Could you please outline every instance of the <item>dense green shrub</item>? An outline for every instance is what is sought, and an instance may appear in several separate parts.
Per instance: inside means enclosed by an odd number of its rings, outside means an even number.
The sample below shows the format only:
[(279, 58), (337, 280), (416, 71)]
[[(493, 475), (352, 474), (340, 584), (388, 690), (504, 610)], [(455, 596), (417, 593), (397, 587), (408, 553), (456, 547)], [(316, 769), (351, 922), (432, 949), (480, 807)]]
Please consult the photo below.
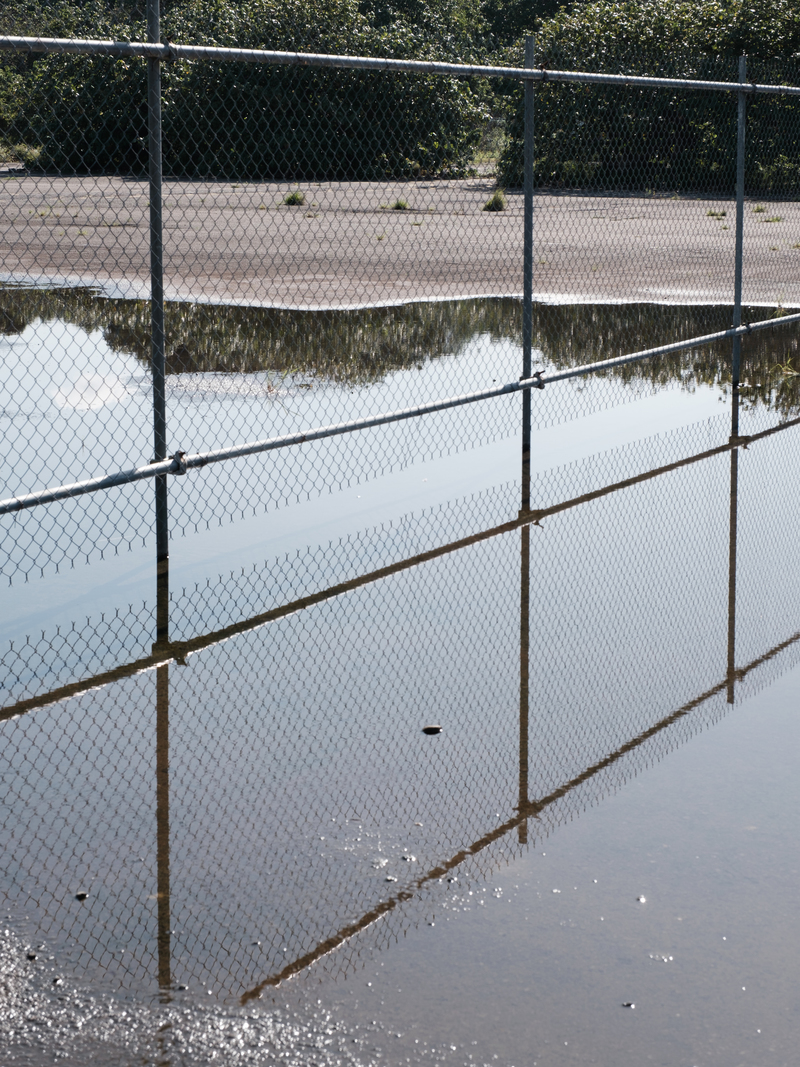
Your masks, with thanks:
[[(541, 186), (668, 191), (683, 190), (730, 194), (735, 179), (736, 96), (712, 93), (550, 84), (536, 88), (536, 181)], [(667, 0), (629, 0), (625, 3), (599, 2), (564, 10), (543, 25), (537, 39), (537, 58), (547, 68), (684, 77), (737, 81), (739, 53), (748, 52), (749, 75), (757, 80), (799, 84), (800, 9), (784, 0), (762, 0), (757, 4), (711, 2), (697, 5)], [(748, 103), (747, 188), (754, 193), (792, 194), (800, 190), (800, 102), (762, 97)], [(500, 166), (500, 182), (519, 187), (522, 183), (522, 93), (514, 86), (508, 125), (508, 141)], [(521, 64), (521, 45), (509, 53), (513, 62)]]
[[(172, 176), (253, 179), (353, 179), (466, 174), (486, 116), (487, 86), (454, 79), (201, 61), (163, 66), (164, 172)], [(16, 90), (17, 108), (0, 132), (6, 143), (21, 142), (42, 147), (39, 166), (50, 171), (142, 173), (146, 164), (145, 62), (76, 56), (49, 56), (36, 59)], [(168, 8), (162, 23), (162, 40), (291, 51), (363, 54), (436, 59), (473, 58), (464, 24), (465, 1), (430, 18), (424, 28), (407, 22), (375, 27), (353, 0), (236, 0), (185, 0)], [(119, 10), (109, 13), (98, 3), (92, 37), (143, 38), (143, 24), (119, 21)], [(77, 15), (69, 28), (78, 34), (84, 27)]]

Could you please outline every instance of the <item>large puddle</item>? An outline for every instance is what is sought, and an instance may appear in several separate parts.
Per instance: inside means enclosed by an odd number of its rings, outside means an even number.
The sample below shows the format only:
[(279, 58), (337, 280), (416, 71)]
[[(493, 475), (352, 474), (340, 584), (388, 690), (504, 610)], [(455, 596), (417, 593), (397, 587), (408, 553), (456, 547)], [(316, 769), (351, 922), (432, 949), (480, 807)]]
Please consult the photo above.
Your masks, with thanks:
[[(170, 586), (157, 600), (150, 545), (62, 574), (15, 583), (6, 598), (0, 806), (2, 1035), (9, 1063), (142, 1064), (553, 1064), (793, 1064), (800, 1030), (796, 1000), (796, 838), (800, 623), (796, 558), (800, 511), (793, 335), (786, 329), (748, 339), (739, 431), (752, 439), (733, 451), (725, 351), (703, 351), (553, 393), (535, 434), (530, 516), (520, 515), (518, 400), (499, 429), (476, 411), (449, 448), (427, 447), (454, 427), (439, 421), (394, 464), (377, 459), (371, 481), (285, 508), (174, 542)], [(170, 363), (171, 412), (185, 431), (239, 432), (274, 432), (292, 416), (316, 421), (506, 373), (511, 381), (519, 359), (518, 304), (479, 301), (317, 317), (213, 309), (219, 337), (212, 350), (202, 324), (210, 309), (171, 307)], [(146, 392), (146, 305), (95, 300), (88, 294), (5, 293), (7, 368), (27, 374), (38, 337), (52, 365), (38, 408), (6, 417), (10, 443), (44, 424), (63, 435), (71, 417), (98, 441)], [(575, 363), (727, 326), (729, 308), (539, 308), (535, 335), (543, 364)], [(70, 405), (68, 387), (91, 395), (62, 358), (68, 352), (96, 354), (96, 404)], [(264, 492), (251, 473), (226, 465), (240, 492)], [(269, 382), (287, 391), (280, 404), (263, 398)], [(348, 368), (336, 352), (362, 352)]]

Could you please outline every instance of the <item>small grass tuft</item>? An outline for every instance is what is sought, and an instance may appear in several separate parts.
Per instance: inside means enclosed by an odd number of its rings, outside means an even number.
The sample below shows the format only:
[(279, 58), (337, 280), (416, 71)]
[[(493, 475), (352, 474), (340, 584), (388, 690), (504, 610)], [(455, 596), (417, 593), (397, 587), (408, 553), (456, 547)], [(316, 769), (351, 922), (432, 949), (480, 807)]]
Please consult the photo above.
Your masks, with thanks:
[(763, 220), (767, 223), (777, 223), (782, 221), (782, 216), (773, 216)]
[(297, 190), (289, 193), (283, 198), (283, 204), (287, 206), (301, 206), (305, 204), (305, 196), (301, 191)]
[(765, 213), (766, 209), (763, 205), (756, 205), (751, 211), (756, 214), (761, 214)]
[(408, 210), (409, 206), (407, 201), (399, 197), (395, 202), (391, 204), (390, 209), (403, 211)]
[(721, 219), (726, 217), (726, 210), (718, 211), (710, 209), (706, 212), (706, 216), (717, 219)]
[(493, 212), (506, 210), (506, 197), (503, 189), (497, 189), (493, 195), (487, 200), (483, 207), (483, 211), (489, 211)]

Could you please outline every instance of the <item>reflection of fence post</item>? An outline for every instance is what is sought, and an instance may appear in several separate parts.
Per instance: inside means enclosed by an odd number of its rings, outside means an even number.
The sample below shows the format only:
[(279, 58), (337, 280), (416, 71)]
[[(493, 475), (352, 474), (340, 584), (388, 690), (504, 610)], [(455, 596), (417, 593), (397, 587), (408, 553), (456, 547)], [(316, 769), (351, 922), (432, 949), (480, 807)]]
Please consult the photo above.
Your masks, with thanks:
[(170, 882), (169, 776), (169, 664), (164, 664), (156, 669), (156, 832), (157, 854), (157, 914), (158, 986), (163, 992), (171, 988), (171, 946), (170, 925), (171, 915)]
[[(735, 243), (735, 276), (733, 326), (738, 328), (741, 324), (743, 248), (743, 222), (745, 171), (746, 95), (744, 91), (738, 91), (736, 179), (736, 220)], [(733, 338), (732, 355), (732, 388), (734, 392), (734, 400), (732, 434), (738, 434), (738, 405), (737, 400), (740, 378), (741, 339), (737, 335)], [(747, 79), (746, 55), (739, 58), (739, 82), (743, 84)]]
[[(162, 165), (161, 78), (161, 59), (148, 57), (148, 130), (149, 154), (150, 244), (151, 306), (151, 350), (153, 393), (154, 460), (159, 461), (167, 457), (165, 380), (165, 346), (163, 258)], [(168, 526), (167, 475), (160, 475), (155, 478), (155, 516), (158, 577), (166, 579), (169, 553)], [(160, 23), (159, 0), (147, 0), (147, 38), (149, 43), (160, 43)], [(166, 634), (157, 634), (157, 639), (166, 639)]]
[[(524, 205), (523, 234), (523, 320), (522, 325), (523, 347), (523, 360), (522, 377), (526, 379), (532, 376), (532, 304), (533, 282), (533, 201), (534, 179), (534, 83), (528, 78), (524, 82), (524, 186), (523, 193)], [(522, 509), (527, 510), (530, 506), (531, 390), (524, 390), (523, 394), (522, 441)], [(531, 37), (525, 39), (524, 67), (533, 69), (535, 61), (535, 39)]]
[(736, 626), (736, 583), (737, 549), (738, 491), (738, 448), (732, 448), (730, 458), (730, 491), (729, 514), (729, 562), (728, 607), (727, 658), (727, 703), (733, 704), (735, 692), (735, 648)]
[[(529, 655), (530, 647), (529, 624), (530, 602), (530, 525), (524, 525), (521, 530), (520, 646), (520, 699), (519, 722), (519, 788), (518, 811), (522, 814), (526, 812), (529, 806), (528, 785), (529, 766)], [(527, 818), (519, 822), (518, 831), (518, 839), (521, 844), (528, 844), (528, 826)]]

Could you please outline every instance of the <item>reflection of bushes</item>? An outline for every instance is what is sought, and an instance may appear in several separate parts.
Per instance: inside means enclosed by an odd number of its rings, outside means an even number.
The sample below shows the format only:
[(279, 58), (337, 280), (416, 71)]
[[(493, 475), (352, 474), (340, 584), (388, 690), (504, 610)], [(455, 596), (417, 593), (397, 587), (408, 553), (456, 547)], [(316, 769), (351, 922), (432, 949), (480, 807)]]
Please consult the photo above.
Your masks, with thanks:
[[(199, 372), (236, 373), (272, 372), (283, 375), (301, 375), (348, 387), (373, 384), (396, 372), (422, 367), (428, 361), (458, 356), (472, 340), (482, 335), (521, 346), (522, 310), (518, 300), (494, 298), (345, 311), (311, 312), (180, 303), (166, 304), (167, 374)], [(553, 367), (566, 368), (728, 328), (731, 308), (717, 306), (609, 305), (538, 305), (533, 306), (534, 343)], [(90, 332), (101, 331), (110, 348), (149, 364), (150, 311), (148, 302), (99, 299), (87, 290), (4, 290), (0, 292), (0, 333), (19, 333), (34, 320), (62, 319)], [(785, 372), (800, 350), (795, 327), (778, 327), (742, 338), (742, 376), (745, 398), (788, 414), (800, 410), (800, 376)], [(664, 386), (678, 382), (685, 388), (730, 382), (730, 342), (723, 342), (683, 353), (661, 356), (602, 372), (615, 380)], [(752, 321), (766, 317), (765, 309), (754, 308), (745, 316)]]
[[(200, 372), (250, 373), (263, 371), (314, 376), (323, 381), (345, 385), (364, 385), (380, 381), (393, 372), (419, 367), (431, 359), (457, 355), (474, 336), (487, 333), (499, 339), (514, 332), (519, 306), (514, 300), (475, 300), (346, 311), (314, 312), (177, 303), (166, 304), (167, 373)], [(20, 332), (31, 320), (61, 318), (89, 331), (101, 331), (111, 350), (131, 354), (144, 363), (150, 363), (150, 311), (148, 302), (98, 299), (86, 290), (33, 291), (0, 290), (0, 329), (9, 322), (5, 332)]]

